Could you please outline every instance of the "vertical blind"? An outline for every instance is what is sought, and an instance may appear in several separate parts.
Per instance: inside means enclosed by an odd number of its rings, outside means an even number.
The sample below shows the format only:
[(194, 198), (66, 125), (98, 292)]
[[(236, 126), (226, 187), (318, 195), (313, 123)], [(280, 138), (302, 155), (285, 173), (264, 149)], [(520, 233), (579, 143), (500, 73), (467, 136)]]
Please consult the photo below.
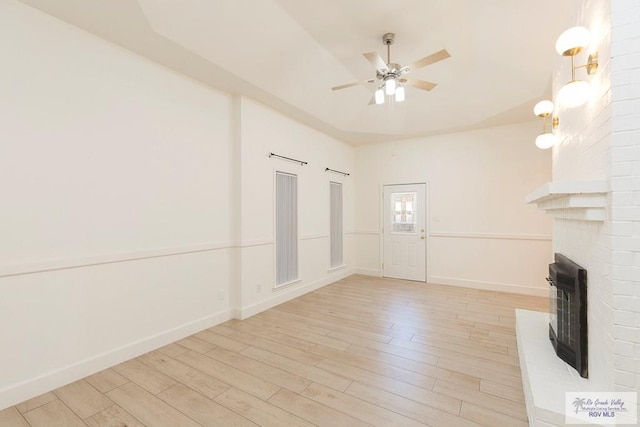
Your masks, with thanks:
[(331, 268), (343, 265), (343, 210), (342, 183), (330, 182), (330, 264)]
[(276, 172), (276, 286), (288, 283), (298, 279), (298, 236), (297, 193), (297, 176), (290, 174), (280, 172)]

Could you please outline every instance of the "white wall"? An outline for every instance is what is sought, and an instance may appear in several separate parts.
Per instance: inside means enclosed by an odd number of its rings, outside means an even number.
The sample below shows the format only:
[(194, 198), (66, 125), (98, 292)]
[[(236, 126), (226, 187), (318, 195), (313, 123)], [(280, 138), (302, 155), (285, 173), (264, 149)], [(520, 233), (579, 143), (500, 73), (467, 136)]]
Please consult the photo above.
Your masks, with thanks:
[[(241, 167), (242, 277), (241, 312), (239, 316), (243, 318), (288, 299), (331, 282), (352, 273), (353, 262), (352, 247), (354, 181), (352, 177), (325, 172), (326, 167), (353, 174), (354, 166), (354, 148), (296, 122), (281, 114), (243, 97), (241, 105)], [(275, 209), (274, 183), (276, 170), (298, 174), (299, 212), (299, 254), (300, 282), (284, 288), (275, 289), (274, 265)], [(345, 267), (329, 271), (329, 181), (343, 182), (345, 246)], [(270, 152), (308, 162), (303, 165), (269, 156)]]
[(0, 408), (228, 318), (230, 223), (218, 199), (228, 196), (228, 169), (230, 97), (181, 76), (15, 1), (0, 2), (0, 49), (3, 53), (3, 64), (0, 68), (0, 127), (2, 134), (0, 145), (2, 196), (0, 203), (0, 342)]
[(523, 196), (550, 177), (550, 152), (536, 149), (533, 142), (540, 129), (540, 123), (524, 124), (358, 147), (356, 154), (356, 260), (358, 271), (375, 275), (381, 274), (380, 244), (380, 203), (381, 185), (388, 184), (426, 182), (428, 187), (427, 256), (427, 280), (431, 282), (546, 296), (546, 267), (551, 258), (550, 235), (550, 222), (533, 207), (523, 204)]
[[(13, 0), (0, 1), (0, 51), (4, 52), (0, 75), (0, 225), (0, 408), (14, 404), (232, 317), (247, 316), (348, 274), (352, 265), (352, 234), (346, 235), (347, 266), (328, 272), (328, 179), (341, 179), (324, 172), (325, 166), (353, 172), (353, 149), (253, 102), (216, 91)], [(273, 171), (282, 164), (265, 156), (271, 151), (302, 158), (310, 163), (300, 171), (301, 282), (273, 292)], [(353, 230), (353, 183), (345, 178), (345, 229)]]

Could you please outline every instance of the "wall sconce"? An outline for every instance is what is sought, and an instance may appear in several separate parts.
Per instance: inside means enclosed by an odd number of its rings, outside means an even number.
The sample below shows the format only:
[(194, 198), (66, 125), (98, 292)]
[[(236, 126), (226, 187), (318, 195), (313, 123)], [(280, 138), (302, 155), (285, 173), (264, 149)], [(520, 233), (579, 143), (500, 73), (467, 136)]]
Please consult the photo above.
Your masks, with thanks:
[[(557, 136), (547, 130), (547, 126), (548, 124), (546, 118), (552, 115), (554, 108), (554, 103), (548, 100), (544, 100), (537, 103), (534, 107), (534, 114), (539, 117), (543, 118), (543, 132), (537, 137), (535, 142), (537, 147), (541, 149), (547, 149), (553, 147), (557, 141)], [(550, 124), (553, 130), (557, 129), (559, 125), (559, 119), (557, 116), (553, 116)]]
[(576, 80), (575, 75), (576, 69), (581, 68), (586, 68), (587, 74), (591, 75), (596, 72), (598, 65), (598, 56), (597, 52), (589, 55), (587, 64), (575, 66), (575, 56), (589, 45), (591, 37), (589, 30), (583, 27), (572, 27), (561, 34), (557, 40), (556, 45), (556, 49), (559, 54), (563, 56), (571, 56), (572, 76), (571, 81), (563, 86), (558, 93), (558, 100), (561, 105), (570, 108), (576, 107), (584, 104), (588, 101), (590, 94), (590, 84), (586, 81), (580, 80)]

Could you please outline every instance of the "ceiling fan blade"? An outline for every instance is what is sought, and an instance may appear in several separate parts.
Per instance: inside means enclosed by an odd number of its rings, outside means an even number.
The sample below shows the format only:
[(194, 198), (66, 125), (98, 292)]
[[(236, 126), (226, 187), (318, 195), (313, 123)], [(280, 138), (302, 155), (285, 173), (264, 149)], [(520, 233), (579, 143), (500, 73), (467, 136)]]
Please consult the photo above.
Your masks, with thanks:
[(370, 52), (368, 53), (364, 53), (363, 55), (371, 64), (375, 66), (377, 70), (388, 71), (388, 69), (387, 65), (384, 61), (379, 55), (378, 53), (374, 52)]
[(422, 90), (429, 91), (430, 91), (437, 86), (437, 84), (431, 82), (420, 80), (407, 78), (403, 78), (405, 84)]
[(355, 82), (347, 84), (345, 84), (337, 86), (330, 88), (334, 91), (343, 89), (351, 87), (375, 82), (375, 79), (371, 79), (359, 82)]
[(409, 65), (402, 68), (402, 73), (408, 73), (440, 61), (448, 58), (451, 56), (445, 48), (435, 53), (425, 57)]
[(362, 83), (360, 82), (355, 82), (353, 83), (345, 84), (333, 87), (331, 89), (334, 91), (343, 89), (359, 85)]

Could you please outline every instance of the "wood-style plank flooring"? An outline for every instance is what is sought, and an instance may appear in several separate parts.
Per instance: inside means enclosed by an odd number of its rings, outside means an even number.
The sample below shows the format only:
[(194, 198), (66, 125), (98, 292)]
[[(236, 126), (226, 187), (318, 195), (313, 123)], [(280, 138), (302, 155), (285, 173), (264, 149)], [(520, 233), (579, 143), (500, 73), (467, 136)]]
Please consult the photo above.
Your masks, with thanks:
[(547, 299), (534, 297), (355, 275), (242, 321), (229, 321), (0, 412), (0, 426), (147, 426), (151, 427), (226, 426), (421, 426), (527, 426), (514, 329), (514, 308), (547, 310)]

